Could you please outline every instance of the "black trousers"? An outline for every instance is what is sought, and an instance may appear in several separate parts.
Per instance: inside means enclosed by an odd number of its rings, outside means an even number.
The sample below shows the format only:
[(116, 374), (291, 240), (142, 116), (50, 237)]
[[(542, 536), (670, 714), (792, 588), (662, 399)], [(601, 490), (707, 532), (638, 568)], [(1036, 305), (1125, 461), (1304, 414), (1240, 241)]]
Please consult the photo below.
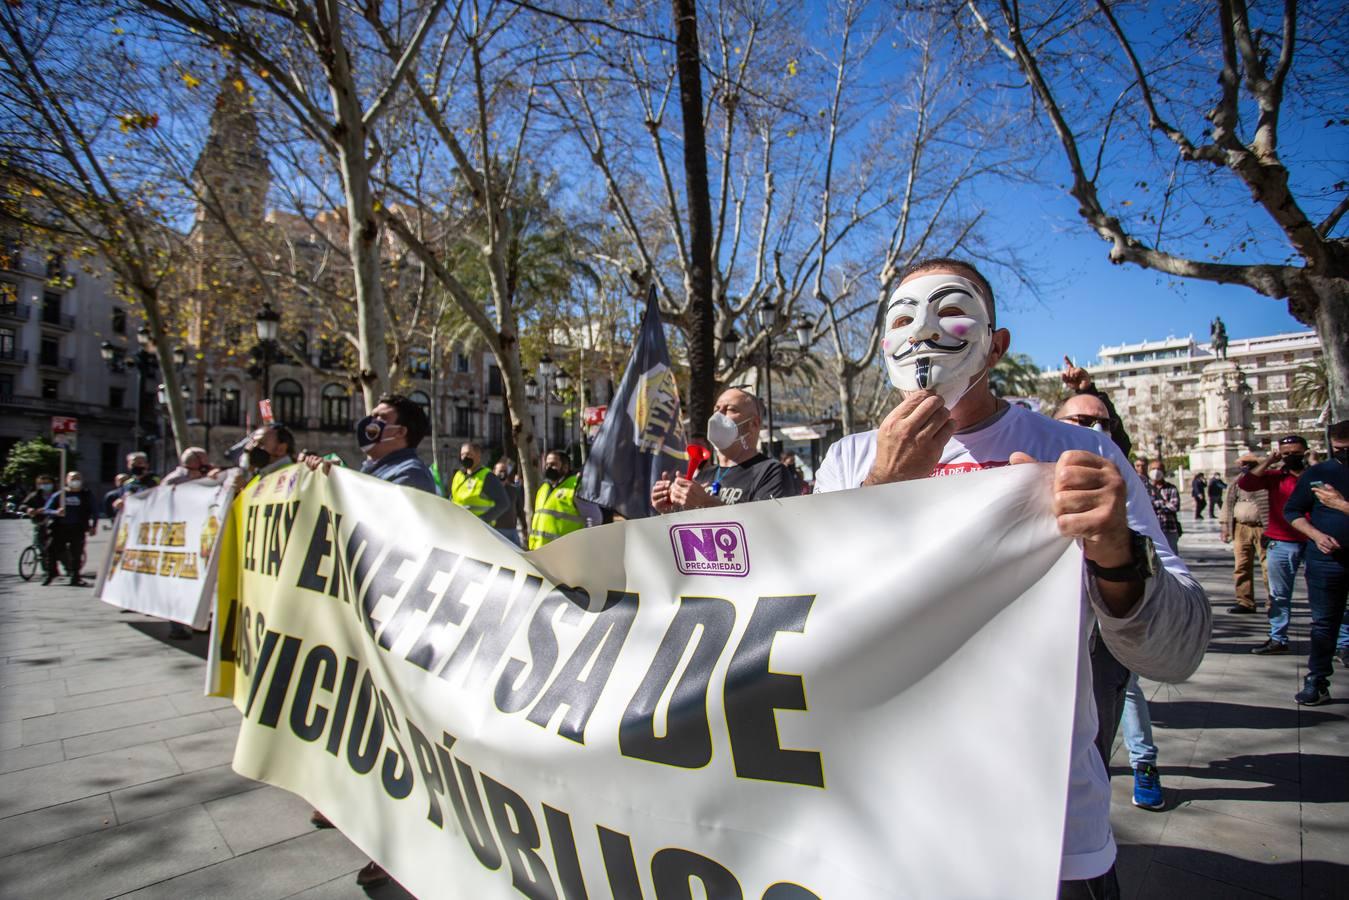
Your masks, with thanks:
[(64, 566), (67, 573), (73, 580), (80, 576), (79, 567), (83, 556), (85, 540), (85, 531), (81, 526), (58, 523), (51, 524), (46, 547), (46, 561), (48, 576), (55, 578), (59, 573), (58, 564)]
[(1093, 691), (1098, 720), (1096, 746), (1108, 771), (1111, 751), (1123, 710), (1124, 694), (1131, 674), (1129, 670), (1113, 656), (1098, 632), (1094, 628), (1090, 655), (1093, 677)]

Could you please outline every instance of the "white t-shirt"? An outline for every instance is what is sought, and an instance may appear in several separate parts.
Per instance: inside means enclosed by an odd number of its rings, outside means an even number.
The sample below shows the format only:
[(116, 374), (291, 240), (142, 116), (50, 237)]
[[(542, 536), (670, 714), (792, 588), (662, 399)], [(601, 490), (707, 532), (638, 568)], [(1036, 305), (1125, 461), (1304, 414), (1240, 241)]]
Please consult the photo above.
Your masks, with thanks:
[[(1088, 640), (1094, 620), (1100, 618), (1102, 635), (1114, 654), (1130, 669), (1160, 680), (1177, 681), (1189, 676), (1202, 658), (1211, 622), (1207, 598), (1182, 561), (1170, 551), (1143, 484), (1107, 434), (1059, 422), (1013, 404), (975, 430), (954, 434), (946, 445), (932, 477), (956, 475), (971, 471), (1007, 465), (1012, 451), (1025, 452), (1040, 462), (1055, 462), (1065, 450), (1086, 450), (1111, 460), (1126, 478), (1129, 526), (1151, 538), (1164, 572), (1148, 580), (1143, 597), (1126, 618), (1110, 617), (1084, 568), (1082, 599), (1083, 611), (1079, 644), (1078, 687), (1074, 719), (1061, 880), (1091, 879), (1109, 870), (1117, 853), (1109, 822), (1110, 792), (1109, 777), (1094, 745), (1098, 723), (1093, 696)], [(876, 453), (876, 431), (846, 436), (830, 449), (816, 476), (816, 493), (858, 488), (870, 471)]]

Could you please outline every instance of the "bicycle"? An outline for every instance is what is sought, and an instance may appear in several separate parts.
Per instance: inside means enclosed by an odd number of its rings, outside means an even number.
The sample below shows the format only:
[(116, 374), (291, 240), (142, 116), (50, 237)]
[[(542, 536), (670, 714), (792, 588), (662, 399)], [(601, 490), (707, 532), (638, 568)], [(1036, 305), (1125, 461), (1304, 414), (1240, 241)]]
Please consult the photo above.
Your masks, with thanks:
[[(29, 581), (40, 571), (45, 571), (46, 567), (45, 562), (46, 557), (44, 544), (40, 528), (36, 524), (32, 530), (33, 534), (32, 543), (21, 552), (18, 564), (19, 575), (25, 581)], [(82, 550), (78, 570), (82, 572), (87, 561), (87, 547)]]
[(32, 543), (21, 552), (18, 565), (19, 575), (25, 581), (30, 581), (39, 570), (45, 569), (45, 551), (39, 528), (35, 525), (32, 530)]

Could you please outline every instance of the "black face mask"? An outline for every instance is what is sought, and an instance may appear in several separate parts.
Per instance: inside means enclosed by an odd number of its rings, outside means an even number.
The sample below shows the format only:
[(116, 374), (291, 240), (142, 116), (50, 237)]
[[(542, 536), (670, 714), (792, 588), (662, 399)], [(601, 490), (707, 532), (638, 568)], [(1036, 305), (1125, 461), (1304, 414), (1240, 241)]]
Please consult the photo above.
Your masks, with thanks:
[(1332, 446), (1330, 453), (1330, 457), (1335, 460), (1344, 465), (1349, 466), (1349, 446), (1341, 447), (1336, 448)]
[(1299, 471), (1305, 468), (1305, 458), (1302, 453), (1283, 456), (1283, 467), (1291, 471)]
[(545, 479), (551, 482), (555, 482), (561, 479), (562, 473), (560, 469), (556, 467), (547, 467), (544, 471), (544, 475)]
[(142, 465), (137, 465), (132, 467), (131, 472), (135, 475), (140, 476), (145, 474), (148, 470), (146, 466)]
[(272, 459), (269, 453), (263, 447), (258, 446), (248, 450), (248, 462), (250, 467), (256, 470), (264, 468), (270, 464)]
[(463, 469), (470, 472), (474, 467), (472, 457), (465, 456), (460, 458), (460, 462)]

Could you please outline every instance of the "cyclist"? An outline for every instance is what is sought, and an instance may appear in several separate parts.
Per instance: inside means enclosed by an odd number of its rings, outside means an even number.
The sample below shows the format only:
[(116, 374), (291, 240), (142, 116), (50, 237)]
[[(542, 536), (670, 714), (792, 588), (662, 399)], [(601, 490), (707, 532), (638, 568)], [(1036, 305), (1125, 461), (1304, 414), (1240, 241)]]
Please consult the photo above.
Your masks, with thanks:
[(34, 530), (34, 544), (41, 548), (45, 566), (45, 550), (49, 537), (49, 522), (43, 511), (55, 488), (55, 480), (51, 475), (41, 474), (35, 477), (34, 489), (25, 496), (19, 505), (19, 514), (32, 520)]
[(94, 535), (97, 527), (97, 513), (92, 492), (84, 487), (81, 472), (67, 472), (65, 490), (53, 493), (48, 499), (42, 512), (51, 521), (46, 556), (47, 576), (43, 585), (50, 585), (58, 575), (58, 562), (64, 562), (72, 586), (84, 586), (88, 583), (81, 578), (80, 568), (86, 535)]

